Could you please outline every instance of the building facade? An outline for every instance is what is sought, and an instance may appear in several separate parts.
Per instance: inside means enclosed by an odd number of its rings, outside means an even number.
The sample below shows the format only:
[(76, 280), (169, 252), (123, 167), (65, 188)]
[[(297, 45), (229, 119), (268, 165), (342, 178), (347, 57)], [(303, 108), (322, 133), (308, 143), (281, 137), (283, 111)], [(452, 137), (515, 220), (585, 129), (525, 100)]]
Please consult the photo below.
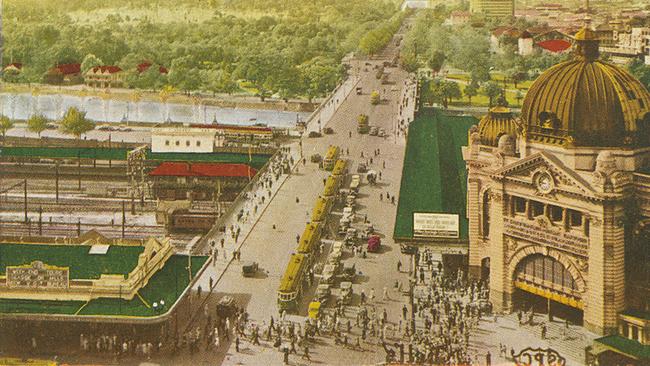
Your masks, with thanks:
[(515, 116), (502, 101), (470, 131), (469, 146), (462, 151), (468, 170), (469, 265), (472, 277), (489, 279), (490, 298), (497, 311), (532, 308), (570, 319), (600, 334), (613, 334), (618, 328), (618, 314), (631, 308), (648, 312), (650, 293), (647, 285), (637, 286), (634, 294), (626, 293), (626, 288), (649, 282), (648, 242), (641, 239), (650, 216), (650, 119), (650, 94), (641, 83), (624, 70), (599, 60), (598, 41), (593, 31), (584, 28), (575, 35), (574, 59), (551, 67), (533, 83), (523, 103), (521, 116)]
[(514, 0), (470, 0), (470, 13), (475, 14), (482, 14), (486, 16), (486, 17), (495, 18), (514, 16), (515, 8), (515, 4)]

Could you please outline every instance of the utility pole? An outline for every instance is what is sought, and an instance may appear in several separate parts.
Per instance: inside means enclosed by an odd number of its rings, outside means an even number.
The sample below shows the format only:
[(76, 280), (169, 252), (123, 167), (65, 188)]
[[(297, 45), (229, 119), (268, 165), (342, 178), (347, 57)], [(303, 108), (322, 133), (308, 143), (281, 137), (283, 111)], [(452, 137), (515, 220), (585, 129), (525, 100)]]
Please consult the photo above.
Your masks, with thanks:
[(122, 204), (122, 238), (126, 237), (125, 236), (125, 231), (126, 213), (126, 203), (123, 199)]
[(24, 183), (24, 219), (26, 225), (28, 222), (28, 215), (27, 196), (27, 181), (25, 178)]
[(57, 159), (55, 167), (55, 187), (56, 203), (60, 202), (59, 201), (59, 162)]

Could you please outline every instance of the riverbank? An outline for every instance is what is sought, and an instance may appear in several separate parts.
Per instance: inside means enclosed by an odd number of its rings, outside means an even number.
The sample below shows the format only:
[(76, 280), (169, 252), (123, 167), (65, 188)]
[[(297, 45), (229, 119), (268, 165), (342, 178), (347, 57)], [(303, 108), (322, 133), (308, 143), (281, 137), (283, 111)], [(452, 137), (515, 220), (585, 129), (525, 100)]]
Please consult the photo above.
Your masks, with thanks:
[[(264, 110), (309, 113), (315, 111), (322, 99), (314, 99), (311, 103), (307, 100), (299, 99), (290, 99), (286, 101), (274, 98), (266, 98), (262, 102), (259, 97), (248, 94), (220, 94), (212, 95), (201, 93), (196, 93), (189, 95), (178, 92), (174, 92), (168, 96), (165, 103), (188, 105), (212, 106), (220, 108)], [(84, 85), (76, 85), (64, 86), (40, 84), (0, 83), (0, 92), (4, 93), (42, 95), (64, 95), (80, 97), (86, 97), (127, 102), (143, 101), (158, 102), (162, 100), (160, 91), (151, 91), (135, 89), (116, 88), (106, 89), (90, 88)]]

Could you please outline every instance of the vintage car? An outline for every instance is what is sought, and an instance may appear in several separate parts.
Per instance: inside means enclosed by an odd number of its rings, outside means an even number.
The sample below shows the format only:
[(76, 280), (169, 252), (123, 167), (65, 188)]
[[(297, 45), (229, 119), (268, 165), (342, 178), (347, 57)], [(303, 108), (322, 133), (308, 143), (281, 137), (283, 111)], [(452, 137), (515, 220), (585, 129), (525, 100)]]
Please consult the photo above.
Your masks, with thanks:
[(347, 305), (351, 303), (352, 301), (353, 293), (352, 282), (346, 281), (340, 283), (340, 299), (343, 303)]
[(316, 290), (315, 298), (324, 305), (328, 300), (331, 293), (331, 289), (330, 285), (326, 284), (319, 284)]
[(324, 284), (325, 283), (330, 283), (330, 284), (334, 282), (335, 277), (338, 267), (338, 265), (334, 264), (328, 264), (324, 266), (321, 278)]
[(233, 297), (226, 295), (220, 299), (217, 303), (216, 308), (217, 314), (222, 317), (231, 317), (235, 315), (237, 308), (237, 304)]
[(254, 277), (257, 272), (259, 268), (258, 263), (254, 262), (244, 262), (242, 265), (242, 275), (245, 277)]
[(400, 250), (402, 254), (411, 255), (413, 255), (417, 253), (418, 252), (418, 248), (416, 246), (407, 244), (401, 244), (400, 246)]
[(379, 236), (375, 235), (373, 235), (368, 238), (368, 244), (367, 248), (368, 252), (378, 252), (381, 244), (381, 240)]
[(308, 318), (311, 319), (318, 319), (318, 318), (320, 314), (321, 302), (316, 301), (309, 303), (308, 312)]
[(356, 267), (354, 263), (345, 263), (342, 270), (341, 278), (346, 281), (352, 281), (356, 275)]

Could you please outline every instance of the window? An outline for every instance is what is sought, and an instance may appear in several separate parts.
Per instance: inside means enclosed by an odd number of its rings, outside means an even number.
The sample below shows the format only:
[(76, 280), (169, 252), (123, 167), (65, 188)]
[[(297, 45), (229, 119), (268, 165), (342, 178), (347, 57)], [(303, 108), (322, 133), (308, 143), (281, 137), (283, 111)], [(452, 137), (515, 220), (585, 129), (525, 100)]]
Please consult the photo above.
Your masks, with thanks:
[(514, 207), (515, 213), (525, 213), (526, 211), (526, 200), (520, 197), (513, 197), (514, 201)]
[(631, 335), (631, 339), (639, 341), (639, 330), (636, 326), (632, 326), (631, 329), (632, 330)]
[(186, 146), (189, 147), (190, 145), (190, 141), (188, 140), (186, 140)]
[(165, 146), (169, 146), (170, 145), (170, 141), (168, 140), (165, 141)]
[(589, 236), (589, 220), (585, 218), (584, 221), (584, 234), (585, 236)]
[(180, 146), (180, 141), (175, 141), (175, 145), (178, 146)]
[(582, 226), (582, 213), (574, 210), (570, 210), (568, 211), (569, 215), (569, 220), (570, 226), (574, 227), (578, 227)]
[(197, 140), (196, 142), (196, 146), (199, 147), (201, 146), (201, 141)]
[(544, 214), (544, 204), (540, 203), (542, 202), (531, 201), (530, 203), (531, 207), (531, 211), (532, 217), (536, 217)]
[(551, 207), (550, 205), (550, 220), (557, 223), (562, 221), (563, 214), (563, 210), (561, 207), (552, 205)]

